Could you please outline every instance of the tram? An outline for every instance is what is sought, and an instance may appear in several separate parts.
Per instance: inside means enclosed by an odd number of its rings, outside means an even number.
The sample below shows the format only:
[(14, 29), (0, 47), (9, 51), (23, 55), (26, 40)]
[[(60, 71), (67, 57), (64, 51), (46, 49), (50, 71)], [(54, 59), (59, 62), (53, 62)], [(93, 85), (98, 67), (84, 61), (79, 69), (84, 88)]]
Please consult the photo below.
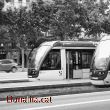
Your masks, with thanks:
[(110, 36), (105, 36), (100, 40), (99, 44), (98, 44), (95, 52), (92, 59), (90, 69), (91, 73), (90, 78), (91, 78), (91, 82), (92, 84), (97, 86), (100, 85), (110, 85)]
[(95, 46), (93, 42), (87, 41), (49, 41), (41, 44), (38, 48), (34, 48), (31, 52), (29, 56), (28, 72), (28, 76), (29, 80), (58, 80), (82, 78), (89, 78), (90, 68), (90, 63), (96, 46)]

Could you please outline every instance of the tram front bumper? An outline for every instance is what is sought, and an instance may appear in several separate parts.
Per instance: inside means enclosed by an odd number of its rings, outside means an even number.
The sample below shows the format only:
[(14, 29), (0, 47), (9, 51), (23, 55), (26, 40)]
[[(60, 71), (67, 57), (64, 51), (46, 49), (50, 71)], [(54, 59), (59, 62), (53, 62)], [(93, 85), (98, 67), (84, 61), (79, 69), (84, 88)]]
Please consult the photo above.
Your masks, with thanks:
[(104, 80), (90, 80), (90, 82), (94, 85), (98, 86), (99, 85), (105, 85)]
[(39, 74), (39, 72), (37, 70), (33, 69), (28, 69), (28, 78), (37, 78)]

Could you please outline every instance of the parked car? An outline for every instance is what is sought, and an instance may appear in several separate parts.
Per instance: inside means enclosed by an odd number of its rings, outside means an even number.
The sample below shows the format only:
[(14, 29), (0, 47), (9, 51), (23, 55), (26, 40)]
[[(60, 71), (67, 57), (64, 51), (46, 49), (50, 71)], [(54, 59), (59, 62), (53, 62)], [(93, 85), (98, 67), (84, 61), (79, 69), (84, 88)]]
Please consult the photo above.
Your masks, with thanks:
[(17, 70), (17, 66), (18, 64), (12, 59), (2, 59), (4, 60), (0, 60), (0, 71), (4, 71), (8, 72), (12, 71), (14, 74)]

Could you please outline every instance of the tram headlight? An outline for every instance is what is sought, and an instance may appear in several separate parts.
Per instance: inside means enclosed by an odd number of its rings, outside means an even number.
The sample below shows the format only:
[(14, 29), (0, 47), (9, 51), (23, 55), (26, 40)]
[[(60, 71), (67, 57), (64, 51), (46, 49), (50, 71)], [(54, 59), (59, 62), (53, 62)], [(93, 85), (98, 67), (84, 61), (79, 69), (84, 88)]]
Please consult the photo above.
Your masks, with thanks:
[(101, 73), (101, 71), (97, 73), (100, 75), (104, 75), (104, 74), (103, 70)]
[(90, 77), (92, 74), (92, 72), (90, 72)]
[(103, 72), (98, 72), (99, 75), (103, 74), (101, 73)]

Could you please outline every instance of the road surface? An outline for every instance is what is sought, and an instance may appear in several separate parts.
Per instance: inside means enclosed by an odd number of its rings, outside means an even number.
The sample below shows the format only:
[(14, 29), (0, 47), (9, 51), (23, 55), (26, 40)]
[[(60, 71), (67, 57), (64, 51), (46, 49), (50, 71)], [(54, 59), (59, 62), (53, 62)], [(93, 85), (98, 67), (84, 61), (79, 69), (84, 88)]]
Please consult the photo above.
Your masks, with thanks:
[[(106, 91), (104, 92), (100, 92), (88, 93), (68, 95), (59, 96), (45, 97), (50, 99), (45, 103), (44, 104), (45, 100), (43, 100), (42, 103), (40, 99), (41, 99), (43, 98), (38, 98), (39, 100), (41, 102), (33, 103), (22, 103), (24, 102), (20, 103), (15, 103), (14, 100), (15, 102), (14, 98), (13, 101), (9, 99), (7, 101), (1, 102), (0, 103), (0, 110), (110, 110), (110, 91)], [(30, 96), (26, 97), (29, 98), (29, 97)]]
[(28, 79), (27, 74), (27, 72), (18, 72), (18, 71), (14, 73), (10, 72), (9, 73), (2, 71), (0, 71), (0, 81), (14, 80), (27, 80)]

